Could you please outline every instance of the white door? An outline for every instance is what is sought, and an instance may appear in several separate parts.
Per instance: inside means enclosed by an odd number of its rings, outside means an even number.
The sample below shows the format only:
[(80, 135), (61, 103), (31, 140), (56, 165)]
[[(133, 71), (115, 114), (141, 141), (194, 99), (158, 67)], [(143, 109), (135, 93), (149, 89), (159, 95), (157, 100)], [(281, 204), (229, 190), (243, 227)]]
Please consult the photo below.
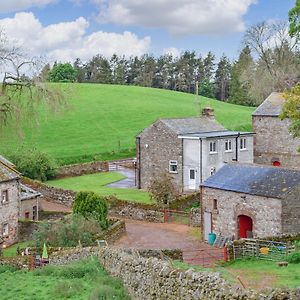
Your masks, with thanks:
[(207, 242), (208, 238), (208, 234), (211, 233), (212, 229), (212, 218), (211, 213), (207, 212), (204, 212), (204, 238)]
[(196, 188), (196, 169), (189, 169), (189, 189), (191, 189), (195, 190)]

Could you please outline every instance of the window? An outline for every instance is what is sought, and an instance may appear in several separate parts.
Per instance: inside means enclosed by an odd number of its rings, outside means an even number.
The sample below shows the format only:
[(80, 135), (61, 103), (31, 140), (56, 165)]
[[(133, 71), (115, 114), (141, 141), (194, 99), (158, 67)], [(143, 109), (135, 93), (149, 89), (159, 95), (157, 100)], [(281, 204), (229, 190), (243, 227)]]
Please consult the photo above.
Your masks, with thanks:
[(177, 165), (177, 161), (173, 160), (170, 160), (169, 163), (169, 172), (172, 173), (177, 173), (178, 171)]
[(8, 236), (9, 232), (9, 228), (8, 223), (4, 223), (2, 227), (2, 235), (4, 236)]
[(215, 167), (211, 167), (210, 172), (210, 174), (211, 176), (215, 174), (216, 172), (216, 168)]
[(210, 153), (217, 153), (217, 142), (215, 141), (211, 141), (210, 144)]
[(2, 204), (4, 204), (8, 203), (8, 192), (9, 191), (6, 190), (2, 191), (2, 198), (1, 201), (2, 199)]
[(247, 140), (246, 138), (241, 138), (240, 141), (240, 150), (246, 150), (247, 148), (247, 142), (246, 144)]
[(218, 206), (217, 199), (214, 199), (213, 202), (213, 209), (216, 210), (218, 209)]
[(230, 140), (226, 140), (225, 143), (225, 152), (232, 152), (232, 141)]
[(29, 212), (25, 212), (25, 219), (29, 219), (30, 215), (30, 213)]
[(193, 180), (195, 179), (195, 169), (191, 169), (189, 170), (190, 174), (190, 179)]

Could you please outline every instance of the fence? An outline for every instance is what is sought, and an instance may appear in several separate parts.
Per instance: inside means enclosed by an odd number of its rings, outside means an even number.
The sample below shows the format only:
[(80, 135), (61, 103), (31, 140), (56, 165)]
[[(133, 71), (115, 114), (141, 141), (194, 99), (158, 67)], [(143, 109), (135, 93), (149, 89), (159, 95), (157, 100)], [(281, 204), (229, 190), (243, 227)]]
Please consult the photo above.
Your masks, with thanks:
[(232, 248), (231, 246), (232, 251), (231, 255), (232, 259), (244, 257), (255, 257), (259, 259), (278, 261), (285, 260), (288, 255), (292, 253), (295, 249), (295, 247), (289, 243), (278, 242), (272, 241), (253, 239), (245, 239), (237, 243), (233, 243)]
[(164, 212), (164, 222), (167, 223), (176, 223), (181, 224), (190, 225), (190, 213), (182, 211), (176, 210), (165, 209)]

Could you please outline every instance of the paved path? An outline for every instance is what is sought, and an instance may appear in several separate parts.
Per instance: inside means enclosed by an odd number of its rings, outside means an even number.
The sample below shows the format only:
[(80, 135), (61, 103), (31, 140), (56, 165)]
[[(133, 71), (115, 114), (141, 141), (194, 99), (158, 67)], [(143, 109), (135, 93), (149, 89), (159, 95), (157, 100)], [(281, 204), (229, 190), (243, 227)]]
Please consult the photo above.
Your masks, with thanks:
[(107, 185), (107, 187), (121, 188), (136, 188), (135, 181), (135, 170), (121, 166), (119, 166), (112, 168), (110, 164), (110, 172), (117, 172), (122, 174), (128, 178), (112, 183)]
[(223, 251), (224, 250), (212, 247), (198, 240), (193, 234), (196, 230), (201, 230), (198, 228), (193, 228), (185, 225), (177, 224), (155, 223), (151, 223), (140, 221), (126, 220), (126, 235), (121, 238), (114, 246), (125, 248), (150, 249), (183, 249), (183, 258), (185, 262), (207, 266), (212, 266), (215, 261), (223, 257)]

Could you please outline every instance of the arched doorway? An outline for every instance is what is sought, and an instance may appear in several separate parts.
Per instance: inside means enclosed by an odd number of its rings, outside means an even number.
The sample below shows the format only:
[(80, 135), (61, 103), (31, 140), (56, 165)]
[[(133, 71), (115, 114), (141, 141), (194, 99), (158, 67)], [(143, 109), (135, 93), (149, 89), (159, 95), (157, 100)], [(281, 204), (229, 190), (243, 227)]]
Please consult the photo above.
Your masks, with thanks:
[(251, 218), (251, 217), (244, 215), (239, 215), (238, 218), (239, 232), (238, 230), (239, 236), (239, 238), (246, 238), (251, 236), (252, 234), (253, 226), (253, 222)]
[(282, 164), (278, 161), (274, 161), (273, 164), (273, 166), (278, 167), (282, 166), (280, 165)]

